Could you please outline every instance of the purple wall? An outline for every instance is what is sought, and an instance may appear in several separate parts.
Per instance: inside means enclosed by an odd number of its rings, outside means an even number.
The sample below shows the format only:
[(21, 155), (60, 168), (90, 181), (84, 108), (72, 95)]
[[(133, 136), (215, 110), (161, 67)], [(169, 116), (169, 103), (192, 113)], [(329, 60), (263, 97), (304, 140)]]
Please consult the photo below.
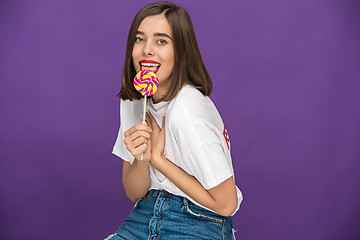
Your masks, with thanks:
[[(207, 1), (178, 0), (188, 11), (192, 18), (203, 57), (214, 82), (213, 100), (220, 110), (230, 135), (237, 184), (244, 193), (244, 201), (234, 220), (238, 239), (255, 240), (318, 240), (359, 239), (360, 199), (360, 21), (360, 2), (353, 0), (314, 0), (292, 1), (285, 0)], [(119, 124), (119, 102), (116, 96), (119, 89), (127, 34), (133, 16), (147, 1), (44, 0), (32, 1), (9, 0), (0, 2), (0, 160), (0, 238), (8, 240), (23, 239), (51, 239), (56, 240), (103, 239), (120, 225), (133, 205), (124, 195), (121, 183), (121, 160), (111, 154)]]

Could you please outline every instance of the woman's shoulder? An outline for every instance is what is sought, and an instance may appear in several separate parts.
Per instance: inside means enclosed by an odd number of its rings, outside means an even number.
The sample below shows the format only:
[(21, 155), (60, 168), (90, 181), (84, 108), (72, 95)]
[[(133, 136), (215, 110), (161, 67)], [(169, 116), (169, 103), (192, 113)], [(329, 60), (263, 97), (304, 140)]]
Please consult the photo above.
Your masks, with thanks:
[(121, 124), (125, 127), (130, 127), (127, 125), (130, 125), (141, 121), (142, 115), (141, 117), (143, 106), (144, 99), (136, 100), (125, 100), (121, 99), (120, 104), (120, 118)]
[(215, 118), (221, 118), (215, 106), (209, 97), (204, 95), (198, 90), (194, 87), (189, 85), (185, 85), (179, 92), (177, 96), (172, 100), (168, 108), (168, 118), (180, 124), (187, 122), (206, 121), (210, 121)]
[(187, 95), (191, 95), (191, 96), (200, 98), (205, 97), (196, 87), (187, 84), (183, 86), (176, 97), (177, 99), (182, 98)]
[(120, 106), (126, 108), (131, 108), (141, 106), (142, 103), (143, 105), (143, 99), (137, 100), (128, 100), (120, 99)]
[(185, 86), (173, 100), (170, 104), (168, 108), (166, 119), (169, 132), (179, 142), (183, 139), (191, 138), (193, 143), (200, 144), (200, 143), (209, 142), (221, 144), (223, 134), (224, 126), (221, 116), (213, 103), (209, 97), (204, 95), (198, 90), (191, 86)]
[(184, 85), (172, 102), (174, 106), (178, 106), (180, 102), (181, 103), (183, 107), (184, 106), (191, 108), (200, 108), (205, 104), (209, 104), (209, 103), (213, 104), (209, 97), (204, 95), (197, 89), (193, 86), (189, 85)]

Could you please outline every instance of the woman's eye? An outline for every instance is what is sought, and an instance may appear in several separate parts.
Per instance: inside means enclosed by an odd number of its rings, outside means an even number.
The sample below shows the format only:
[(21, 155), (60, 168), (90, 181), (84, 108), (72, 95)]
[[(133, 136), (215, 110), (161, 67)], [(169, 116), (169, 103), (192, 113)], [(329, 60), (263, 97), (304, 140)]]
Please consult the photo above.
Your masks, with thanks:
[(161, 39), (157, 41), (159, 45), (164, 45), (168, 42), (165, 40)]
[(140, 42), (144, 40), (140, 37), (136, 37), (135, 42)]

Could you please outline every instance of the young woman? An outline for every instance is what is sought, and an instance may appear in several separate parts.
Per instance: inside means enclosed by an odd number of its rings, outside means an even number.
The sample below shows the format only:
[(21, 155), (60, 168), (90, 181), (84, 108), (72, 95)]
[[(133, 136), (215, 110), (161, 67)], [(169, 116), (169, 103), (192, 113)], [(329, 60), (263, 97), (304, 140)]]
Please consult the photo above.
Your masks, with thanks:
[[(123, 159), (123, 184), (127, 197), (136, 203), (129, 216), (116, 232), (107, 238), (113, 240), (122, 239), (233, 239), (232, 216), (238, 209), (243, 196), (235, 184), (230, 152), (230, 144), (227, 132), (216, 108), (208, 96), (212, 89), (212, 83), (203, 62), (190, 18), (184, 9), (167, 2), (150, 4), (141, 9), (134, 18), (129, 33), (120, 94), (121, 101), (120, 112), (121, 124), (113, 153)], [(146, 122), (142, 122), (143, 97), (133, 88), (133, 79), (137, 72), (146, 69), (156, 72), (159, 79), (158, 91), (150, 98), (147, 104), (148, 113)]]

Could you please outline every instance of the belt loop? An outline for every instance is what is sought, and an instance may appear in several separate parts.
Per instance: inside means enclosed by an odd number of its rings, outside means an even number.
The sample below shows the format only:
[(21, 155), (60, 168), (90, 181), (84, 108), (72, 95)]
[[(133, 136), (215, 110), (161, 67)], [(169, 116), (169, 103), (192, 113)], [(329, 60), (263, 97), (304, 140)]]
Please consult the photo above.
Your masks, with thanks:
[(188, 202), (187, 198), (183, 197), (183, 204), (184, 206), (188, 206)]

